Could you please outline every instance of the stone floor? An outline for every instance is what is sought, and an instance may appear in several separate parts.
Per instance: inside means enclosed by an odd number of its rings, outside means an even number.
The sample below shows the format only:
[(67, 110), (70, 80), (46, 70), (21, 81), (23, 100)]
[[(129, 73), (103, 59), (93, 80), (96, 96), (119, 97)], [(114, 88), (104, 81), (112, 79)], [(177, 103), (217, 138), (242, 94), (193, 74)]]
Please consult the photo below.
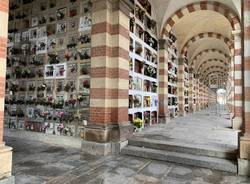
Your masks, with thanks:
[(225, 107), (220, 105), (217, 105), (206, 110), (198, 112), (193, 114), (189, 114), (186, 116), (173, 119), (167, 124), (162, 124), (154, 126), (147, 128), (143, 131), (136, 134), (135, 136), (159, 140), (176, 141), (184, 144), (188, 144), (206, 146), (217, 146), (228, 147), (233, 149), (237, 149), (238, 140), (238, 131), (233, 130), (231, 127), (230, 115)]
[[(79, 149), (72, 148), (53, 145), (30, 140), (26, 141), (21, 139), (5, 137), (6, 144), (12, 146), (14, 150), (13, 159), (13, 173), (16, 178), (16, 184), (40, 184), (44, 183), (53, 184), (241, 184), (245, 184), (250, 183), (250, 178), (238, 176), (233, 174), (215, 171), (208, 169), (179, 165), (177, 164), (121, 155), (104, 157), (95, 157), (88, 155), (81, 155)], [(200, 139), (196, 140), (196, 144), (204, 144), (211, 143), (237, 146), (236, 132), (229, 129), (230, 123), (227, 119), (228, 115), (222, 107), (216, 109), (211, 109), (208, 111), (201, 112), (193, 116), (187, 116), (184, 118), (177, 119), (167, 125), (163, 125), (155, 126), (136, 135), (137, 136), (146, 136), (154, 134), (157, 140), (157, 136), (166, 136), (189, 142), (200, 136)], [(165, 127), (164, 132), (160, 131), (161, 127)]]
[(121, 156), (122, 155), (97, 158), (86, 155), (80, 155), (77, 149), (60, 147), (33, 141), (26, 141), (5, 137), (6, 143), (14, 148), (14, 158), (13, 173), (16, 178), (16, 184), (40, 184), (44, 183), (53, 184), (131, 184), (209, 184), (245, 184), (250, 183), (250, 178), (242, 177), (227, 173), (220, 172), (207, 169), (184, 166), (176, 164), (145, 159), (135, 157)]

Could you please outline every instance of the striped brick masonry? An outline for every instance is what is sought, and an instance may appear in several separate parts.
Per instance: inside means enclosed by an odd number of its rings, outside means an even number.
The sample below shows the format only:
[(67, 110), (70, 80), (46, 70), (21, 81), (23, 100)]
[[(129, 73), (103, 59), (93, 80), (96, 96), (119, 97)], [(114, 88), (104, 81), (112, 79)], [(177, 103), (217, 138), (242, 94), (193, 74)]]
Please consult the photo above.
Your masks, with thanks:
[(5, 144), (3, 141), (3, 134), (4, 114), (4, 107), (5, 87), (6, 63), (7, 47), (8, 27), (8, 16), (9, 4), (9, 0), (1, 0), (0, 3), (0, 19), (1, 23), (0, 30), (0, 183), (2, 183), (1, 181), (2, 179), (7, 180), (7, 184), (12, 178), (11, 179), (12, 163), (12, 149), (11, 147), (5, 146)]
[(184, 73), (184, 68), (185, 70), (184, 62), (184, 58), (179, 58), (178, 63), (178, 100), (179, 112), (179, 116), (185, 116), (186, 112), (185, 114), (185, 106), (184, 89), (184, 76), (185, 78)]
[(194, 86), (194, 82), (193, 78), (194, 79), (193, 69), (191, 66), (189, 69), (189, 112), (192, 113), (194, 112), (194, 105), (193, 98), (194, 92), (193, 90)]
[(244, 83), (243, 87), (244, 89), (243, 93), (244, 97), (244, 104), (243, 121), (244, 119), (243, 126), (243, 131), (239, 141), (239, 149), (238, 170), (239, 174), (244, 175), (250, 175), (250, 0), (243, 0), (242, 3), (243, 10), (242, 13), (243, 20), (244, 36), (244, 63)]
[(93, 4), (92, 20), (91, 65), (90, 99), (90, 118), (89, 123), (84, 132), (84, 140), (82, 144), (82, 150), (91, 154), (104, 155), (119, 152), (122, 142), (126, 142), (127, 138), (133, 133), (133, 128), (128, 121), (128, 98), (129, 76), (129, 14), (131, 5), (129, 1), (117, 0), (92, 0)]
[(230, 51), (233, 55), (234, 49), (234, 47), (232, 41), (228, 38), (223, 36), (223, 35), (216, 33), (211, 32), (207, 32), (205, 33), (201, 33), (197, 35), (194, 36), (187, 41), (184, 45), (181, 52), (182, 54), (186, 53), (191, 45), (197, 41), (202, 40), (200, 39), (213, 38), (220, 40), (226, 44), (230, 50)]
[(243, 81), (242, 74), (242, 63), (241, 44), (241, 31), (239, 30), (233, 32), (234, 38), (234, 45), (235, 50), (234, 55), (234, 94), (231, 98), (233, 99), (234, 103), (232, 107), (233, 108), (234, 106), (234, 117), (232, 122), (233, 128), (233, 129), (240, 130), (242, 129), (242, 114), (243, 108), (242, 110), (243, 103), (242, 94), (242, 85)]
[(158, 64), (159, 70), (159, 89), (158, 93), (159, 101), (159, 123), (167, 123), (165, 122), (169, 121), (169, 116), (170, 118), (168, 107), (168, 62), (167, 41), (163, 39), (159, 40), (159, 66)]
[[(193, 57), (195, 58), (192, 58), (190, 65), (192, 65), (198, 61), (199, 61), (199, 58), (204, 55), (210, 53), (216, 54), (215, 53), (219, 54), (223, 56), (225, 60), (229, 60), (230, 58), (231, 57), (227, 54), (217, 49), (207, 49), (205, 50), (204, 50), (200, 52), (195, 56)], [(215, 59), (213, 60), (217, 60), (219, 59)]]
[(226, 18), (228, 19), (232, 26), (232, 29), (235, 30), (240, 29), (240, 23), (237, 15), (232, 11), (230, 11), (230, 8), (218, 2), (206, 1), (202, 1), (198, 2), (195, 2), (185, 6), (182, 8), (178, 10), (169, 18), (168, 18), (163, 27), (165, 27), (164, 28), (161, 33), (161, 36), (162, 38), (169, 33), (175, 24), (186, 15), (188, 15), (195, 11), (206, 10), (214, 11), (220, 14)]

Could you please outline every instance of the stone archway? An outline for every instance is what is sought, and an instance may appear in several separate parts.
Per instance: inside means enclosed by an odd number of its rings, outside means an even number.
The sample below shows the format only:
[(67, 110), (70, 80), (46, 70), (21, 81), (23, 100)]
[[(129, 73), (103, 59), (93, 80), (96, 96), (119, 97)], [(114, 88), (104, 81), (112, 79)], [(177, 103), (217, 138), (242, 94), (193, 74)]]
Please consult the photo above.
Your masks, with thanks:
[(161, 37), (164, 37), (164, 35), (169, 33), (169, 32), (176, 23), (182, 18), (186, 15), (191, 14), (192, 12), (204, 10), (208, 10), (216, 12), (222, 15), (226, 18), (227, 18), (230, 23), (234, 31), (240, 29), (240, 22), (237, 15), (225, 5), (218, 2), (202, 1), (200, 2), (192, 3), (176, 11), (172, 16), (168, 18), (163, 27), (163, 29), (161, 32)]

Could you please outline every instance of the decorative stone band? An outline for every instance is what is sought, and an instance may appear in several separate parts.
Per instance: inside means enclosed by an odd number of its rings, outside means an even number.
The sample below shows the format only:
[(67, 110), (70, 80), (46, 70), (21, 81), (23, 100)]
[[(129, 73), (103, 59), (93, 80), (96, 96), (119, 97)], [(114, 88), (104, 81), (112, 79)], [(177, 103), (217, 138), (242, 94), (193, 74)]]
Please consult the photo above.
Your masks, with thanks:
[[(191, 59), (190, 66), (192, 66), (195, 62), (196, 64), (196, 62), (199, 58), (200, 57), (205, 54), (211, 53), (215, 54), (216, 53), (221, 55), (227, 60), (231, 59), (230, 58), (230, 56), (222, 51), (221, 51), (217, 49), (207, 49), (205, 50), (204, 50), (200, 52)], [(228, 64), (230, 64), (229, 62)]]
[(241, 29), (240, 28), (240, 24), (239, 19), (236, 13), (228, 7), (223, 4), (222, 4), (218, 2), (202, 1), (200, 2), (196, 2), (188, 5), (178, 10), (169, 18), (168, 18), (163, 27), (163, 31), (161, 32), (161, 36), (162, 38), (169, 33), (174, 25), (183, 17), (192, 13), (193, 12), (203, 10), (207, 10), (214, 11), (221, 14), (222, 15), (227, 18), (231, 25), (233, 30)]
[(193, 43), (202, 39), (211, 38), (215, 38), (222, 41), (223, 42), (227, 45), (230, 50), (232, 55), (233, 55), (234, 51), (234, 46), (232, 41), (228, 38), (223, 36), (223, 35), (216, 33), (210, 32), (206, 32), (208, 33), (201, 33), (199, 34), (194, 36), (185, 43), (181, 51), (182, 55), (183, 54), (187, 51), (191, 44), (193, 44)]
[(228, 69), (229, 65), (228, 62), (224, 60), (213, 58), (215, 59), (209, 59), (202, 62), (197, 66), (197, 71), (201, 71), (199, 70), (202, 69), (202, 68), (208, 66), (206, 65), (211, 65), (215, 66), (217, 64), (224, 65), (226, 69), (227, 67)]

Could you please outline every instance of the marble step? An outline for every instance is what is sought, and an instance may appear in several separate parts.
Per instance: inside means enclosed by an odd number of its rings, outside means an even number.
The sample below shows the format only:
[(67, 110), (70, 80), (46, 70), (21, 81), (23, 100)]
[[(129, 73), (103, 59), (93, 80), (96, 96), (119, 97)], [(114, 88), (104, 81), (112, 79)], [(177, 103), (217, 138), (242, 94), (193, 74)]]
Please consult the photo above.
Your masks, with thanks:
[(229, 159), (234, 160), (236, 160), (237, 156), (237, 148), (226, 146), (228, 145), (220, 145), (222, 144), (214, 145), (200, 145), (196, 143), (189, 143), (185, 142), (185, 143), (178, 140), (173, 140), (169, 141), (163, 140), (158, 140), (146, 138), (136, 137), (131, 138), (133, 139), (129, 139), (128, 145), (148, 148), (160, 150), (171, 151), (181, 153), (194, 154), (192, 155), (205, 156), (212, 157)]
[(206, 156), (202, 156), (184, 153), (174, 152), (172, 151), (160, 150), (148, 148), (128, 145), (122, 149), (121, 154), (140, 157), (151, 159), (159, 160), (168, 162), (172, 162), (187, 165), (199, 167), (208, 168), (214, 170), (224, 171), (226, 172), (237, 173), (237, 165), (235, 161), (225, 159)]

